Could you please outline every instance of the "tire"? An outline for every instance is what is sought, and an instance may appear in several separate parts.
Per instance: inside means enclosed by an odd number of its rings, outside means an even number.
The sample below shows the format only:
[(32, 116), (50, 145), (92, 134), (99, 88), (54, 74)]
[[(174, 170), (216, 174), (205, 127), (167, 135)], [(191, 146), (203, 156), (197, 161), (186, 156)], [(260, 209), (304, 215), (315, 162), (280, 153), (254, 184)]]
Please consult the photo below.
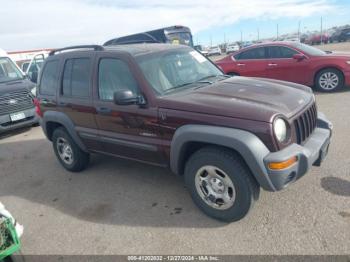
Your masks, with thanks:
[[(325, 92), (333, 92), (339, 90), (344, 87), (344, 77), (342, 73), (338, 70), (333, 68), (326, 68), (328, 69), (324, 69), (317, 73), (316, 77), (315, 78), (315, 86), (318, 91)], [(329, 80), (334, 84), (330, 84), (331, 82), (327, 84), (327, 79), (331, 79)]]
[[(83, 170), (87, 167), (89, 163), (90, 155), (87, 153), (81, 150), (68, 133), (64, 128), (60, 127), (55, 129), (52, 136), (53, 148), (57, 158), (63, 167), (69, 171), (74, 172), (78, 172)], [(63, 149), (67, 144), (66, 151)], [(66, 153), (66, 155), (63, 154)]]
[[(188, 189), (195, 204), (207, 215), (211, 217), (222, 221), (229, 222), (237, 221), (245, 217), (253, 206), (254, 202), (259, 199), (260, 188), (249, 169), (242, 158), (234, 152), (224, 148), (216, 147), (204, 147), (193, 154), (187, 162), (185, 168), (185, 182)], [(220, 198), (220, 194), (215, 198), (209, 192), (219, 193), (224, 191), (223, 195), (229, 196), (230, 200), (224, 202), (224, 198)], [(205, 182), (197, 182), (204, 177), (205, 181), (210, 181), (211, 186)], [(209, 171), (212, 167), (215, 170), (214, 177), (211, 177), (213, 173)], [(229, 184), (229, 179), (233, 183)], [(220, 188), (220, 181), (222, 187)]]

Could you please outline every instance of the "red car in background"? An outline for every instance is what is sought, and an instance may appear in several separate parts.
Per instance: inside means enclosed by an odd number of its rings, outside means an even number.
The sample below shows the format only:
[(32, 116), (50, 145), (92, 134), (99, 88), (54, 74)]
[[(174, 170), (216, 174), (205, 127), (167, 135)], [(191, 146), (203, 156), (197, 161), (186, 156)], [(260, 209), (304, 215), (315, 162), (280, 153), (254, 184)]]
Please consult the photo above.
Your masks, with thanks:
[(248, 47), (215, 62), (226, 74), (235, 75), (269, 78), (293, 82), (310, 86), (315, 86), (319, 91), (329, 92), (337, 90), (342, 88), (346, 85), (350, 85), (350, 54), (333, 53), (325, 52), (316, 48), (297, 42), (270, 42), (256, 45)]
[(305, 44), (314, 45), (318, 44), (325, 43), (325, 44), (329, 42), (329, 36), (325, 34), (315, 34), (313, 35), (312, 35), (305, 40)]

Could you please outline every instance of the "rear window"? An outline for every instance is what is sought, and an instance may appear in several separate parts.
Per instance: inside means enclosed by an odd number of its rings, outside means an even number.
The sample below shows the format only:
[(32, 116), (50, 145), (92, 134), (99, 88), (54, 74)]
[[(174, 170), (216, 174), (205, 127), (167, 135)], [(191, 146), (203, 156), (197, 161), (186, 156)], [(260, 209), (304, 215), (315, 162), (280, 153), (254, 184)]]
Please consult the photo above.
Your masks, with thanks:
[(74, 59), (67, 59), (64, 68), (62, 86), (62, 94), (65, 96), (72, 96), (81, 98), (85, 98), (89, 96), (90, 82), (90, 71), (91, 63), (89, 58), (78, 58)]
[(56, 91), (57, 86), (58, 72), (58, 60), (55, 60), (47, 62), (43, 70), (42, 76), (39, 89), (39, 93), (45, 95), (54, 95)]

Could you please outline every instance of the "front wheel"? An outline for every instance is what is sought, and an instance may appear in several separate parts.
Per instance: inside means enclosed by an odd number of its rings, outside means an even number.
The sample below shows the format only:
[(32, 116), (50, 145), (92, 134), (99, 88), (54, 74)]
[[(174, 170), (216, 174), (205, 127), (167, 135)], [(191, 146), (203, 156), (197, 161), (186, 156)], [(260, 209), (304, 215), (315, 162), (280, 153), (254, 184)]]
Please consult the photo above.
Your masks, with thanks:
[(316, 85), (317, 90), (321, 91), (322, 92), (332, 92), (341, 89), (344, 85), (344, 78), (342, 74), (339, 70), (330, 68), (329, 69), (325, 69), (320, 71), (317, 75), (315, 81), (316, 79), (315, 87)]
[(216, 219), (228, 222), (237, 221), (245, 217), (259, 196), (260, 188), (242, 158), (234, 152), (223, 148), (211, 147), (205, 147), (192, 155), (188, 161), (185, 168), (185, 182), (196, 205), (207, 215)]

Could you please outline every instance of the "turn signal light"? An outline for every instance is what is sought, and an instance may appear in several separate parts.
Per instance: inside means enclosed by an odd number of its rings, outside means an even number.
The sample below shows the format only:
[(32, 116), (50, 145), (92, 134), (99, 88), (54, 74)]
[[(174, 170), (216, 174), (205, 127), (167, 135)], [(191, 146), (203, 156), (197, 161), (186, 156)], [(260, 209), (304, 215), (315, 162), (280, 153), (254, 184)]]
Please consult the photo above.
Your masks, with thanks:
[(295, 156), (285, 161), (281, 162), (272, 162), (268, 164), (269, 169), (274, 170), (281, 170), (289, 167), (295, 163), (297, 162), (297, 157)]

